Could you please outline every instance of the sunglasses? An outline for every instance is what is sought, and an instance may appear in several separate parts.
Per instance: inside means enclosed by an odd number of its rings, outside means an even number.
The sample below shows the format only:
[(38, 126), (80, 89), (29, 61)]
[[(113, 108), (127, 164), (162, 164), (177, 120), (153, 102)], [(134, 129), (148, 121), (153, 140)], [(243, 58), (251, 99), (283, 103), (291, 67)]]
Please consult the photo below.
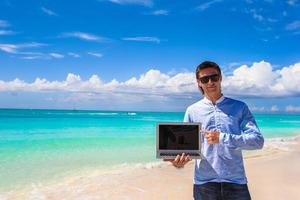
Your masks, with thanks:
[(220, 74), (213, 74), (211, 75), (198, 78), (199, 81), (201, 81), (201, 83), (205, 84), (209, 82), (209, 78), (212, 82), (216, 82), (219, 81), (220, 76), (218, 75)]

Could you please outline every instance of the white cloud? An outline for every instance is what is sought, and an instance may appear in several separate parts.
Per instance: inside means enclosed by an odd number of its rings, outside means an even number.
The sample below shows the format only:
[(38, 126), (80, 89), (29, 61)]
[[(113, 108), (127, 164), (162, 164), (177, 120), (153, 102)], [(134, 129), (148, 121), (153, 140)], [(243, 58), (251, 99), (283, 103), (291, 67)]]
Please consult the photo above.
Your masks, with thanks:
[(69, 52), (68, 55), (74, 57), (75, 58), (79, 58), (81, 56), (79, 54), (71, 52)]
[(47, 46), (47, 44), (40, 43), (34, 42), (30, 42), (32, 43), (14, 44), (0, 44), (0, 51), (6, 52), (7, 53), (16, 55), (17, 58), (28, 60), (41, 59), (61, 58), (65, 58), (63, 54), (53, 52), (49, 53), (36, 52), (24, 51), (24, 49), (39, 48), (37, 47)]
[(275, 112), (279, 111), (279, 109), (277, 105), (273, 105), (271, 108), (272, 113), (273, 112)]
[(92, 56), (100, 58), (103, 57), (103, 54), (94, 52), (88, 52), (87, 54)]
[(38, 56), (23, 56), (19, 58), (27, 60), (30, 60), (41, 59), (44, 57)]
[(64, 55), (57, 53), (49, 53), (50, 56), (54, 58), (64, 58)]
[(14, 31), (4, 30), (0, 30), (0, 36), (3, 35), (13, 35), (16, 33)]
[(267, 109), (263, 106), (259, 107), (260, 106), (249, 106), (249, 109), (253, 112), (265, 112), (266, 110)]
[(21, 49), (32, 48), (34, 48), (43, 46), (47, 45), (45, 44), (33, 42), (31, 43), (15, 44), (6, 44), (0, 43), (0, 50), (1, 50), (7, 53), (14, 53), (12, 54), (23, 53), (18, 51)]
[(57, 13), (56, 13), (53, 11), (47, 8), (43, 7), (41, 7), (41, 10), (45, 13), (50, 16), (58, 16)]
[(101, 84), (102, 86), (103, 84), (100, 78), (96, 75), (93, 75), (89, 78), (88, 83), (91, 83), (89, 84), (93, 85), (93, 87), (97, 88), (101, 88)]
[(300, 20), (297, 20), (292, 22), (288, 24), (287, 23), (286, 30), (295, 30), (299, 28), (300, 28)]
[(70, 84), (78, 82), (82, 81), (81, 80), (81, 79), (79, 75), (74, 75), (76, 74), (69, 73), (66, 79), (66, 82)]
[(300, 106), (297, 106), (290, 105), (286, 106), (285, 110), (287, 111), (285, 112), (300, 112)]
[(18, 58), (29, 60), (40, 59), (51, 59), (52, 57), (48, 54), (47, 54), (40, 52), (18, 52), (17, 54), (21, 56), (21, 57)]
[(155, 87), (164, 86), (164, 83), (171, 78), (167, 75), (163, 74), (158, 70), (156, 70), (150, 69), (146, 74), (142, 74), (139, 79), (137, 79), (134, 77), (124, 83), (131, 86), (138, 85), (136, 86), (147, 87)]
[(272, 86), (272, 90), (276, 93), (283, 92), (287, 93), (291, 95), (299, 95), (300, 89), (300, 87), (298, 87), (300, 84), (300, 62), (298, 63), (297, 63), (288, 67), (285, 67), (278, 71), (279, 76), (277, 80), (276, 78), (276, 83)]
[(153, 0), (109, 0), (110, 2), (120, 4), (122, 5), (131, 4), (141, 5), (149, 7), (153, 6)]
[(92, 34), (88, 33), (80, 32), (69, 32), (67, 33), (63, 33), (62, 36), (65, 37), (72, 37), (77, 38), (83, 40), (90, 41), (94, 41), (103, 42), (107, 40), (106, 38)]
[(16, 52), (18, 48), (16, 45), (12, 44), (0, 44), (0, 50), (1, 50), (7, 53), (16, 53)]
[(155, 16), (164, 15), (168, 15), (169, 13), (169, 11), (167, 10), (162, 10), (164, 9), (160, 10), (156, 10), (150, 13), (152, 15), (157, 15)]
[(192, 93), (198, 92), (196, 86), (193, 73), (180, 73), (174, 76), (169, 76), (157, 70), (151, 70), (137, 78), (134, 77), (124, 82), (119, 82), (114, 79), (111, 81), (106, 83), (102, 82), (98, 75), (93, 75), (87, 80), (82, 80), (80, 76), (70, 73), (69, 73), (64, 81), (49, 81), (42, 78), (37, 78), (33, 83), (28, 83), (19, 79), (16, 79), (12, 81), (5, 82), (0, 80), (0, 91), (29, 91), (33, 92), (52, 91), (62, 91), (76, 93), (106, 94), (107, 99), (108, 97), (116, 95), (120, 97), (125, 97), (129, 95), (134, 95), (138, 94), (143, 96), (146, 98), (150, 97), (167, 98), (170, 94), (179, 95), (185, 97)]
[[(82, 80), (80, 76), (71, 73), (62, 81), (49, 81), (45, 79), (37, 78), (34, 82), (30, 83), (17, 79), (8, 82), (0, 81), (0, 91), (29, 91), (38, 92), (51, 90), (52, 91), (63, 91), (75, 93), (86, 93), (99, 94), (105, 93), (107, 98), (113, 95), (118, 95), (118, 98), (125, 96), (138, 94), (146, 98), (149, 96), (153, 98), (161, 98), (165, 99), (172, 98), (182, 98), (186, 99), (192, 97), (198, 96), (199, 92), (196, 84), (194, 72), (184, 72), (171, 75), (167, 74), (155, 69), (151, 69), (138, 77), (133, 77), (125, 81), (120, 82), (115, 79), (109, 82), (102, 82), (98, 75), (93, 75), (87, 80)], [(274, 70), (271, 64), (264, 61), (252, 63), (252, 66), (243, 65), (235, 69), (232, 75), (227, 76), (223, 75), (222, 89), (224, 94), (229, 96), (248, 97), (260, 97), (264, 98), (273, 97), (300, 97), (300, 66), (300, 62), (293, 65), (287, 66), (279, 70)], [(274, 104), (268, 111), (275, 111), (279, 108)], [(266, 108), (252, 108), (257, 111), (266, 111)]]
[(10, 26), (10, 23), (9, 22), (4, 20), (0, 20), (0, 27), (6, 27)]
[(255, 63), (251, 66), (243, 65), (233, 71), (233, 76), (224, 77), (223, 86), (225, 92), (230, 94), (240, 96), (254, 96), (265, 97), (288, 96), (300, 96), (300, 88), (295, 86), (300, 84), (300, 62), (290, 66), (284, 67), (280, 70), (275, 71), (270, 63), (264, 61), (260, 61), (262, 62)]
[(212, 0), (210, 1), (209, 1), (200, 5), (195, 9), (197, 9), (201, 11), (203, 11), (211, 7), (212, 5), (223, 1), (224, 0)]
[(155, 37), (125, 37), (127, 38), (122, 38), (122, 40), (133, 41), (149, 42), (160, 43), (161, 41), (159, 38)]
[(31, 48), (38, 47), (47, 46), (47, 44), (34, 42), (30, 42), (32, 43), (26, 43), (18, 45), (19, 48)]
[(233, 75), (224, 78), (223, 84), (226, 91), (237, 95), (254, 96), (259, 96), (265, 92), (269, 88), (274, 85), (277, 78), (279, 76), (277, 72), (272, 70), (272, 64), (262, 61), (258, 63), (253, 63), (253, 65), (249, 67), (247, 65), (243, 65), (233, 71)]

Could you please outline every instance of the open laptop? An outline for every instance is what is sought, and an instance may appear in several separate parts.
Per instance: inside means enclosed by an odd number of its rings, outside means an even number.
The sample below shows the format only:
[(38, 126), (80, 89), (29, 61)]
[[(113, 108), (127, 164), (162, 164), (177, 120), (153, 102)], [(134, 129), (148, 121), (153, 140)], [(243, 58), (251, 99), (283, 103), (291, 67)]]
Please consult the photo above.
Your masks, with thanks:
[(201, 125), (202, 124), (198, 123), (175, 122), (171, 123), (158, 123), (156, 132), (157, 136), (157, 140), (156, 144), (157, 148), (157, 158), (173, 159), (179, 154), (184, 153), (192, 158), (197, 158), (197, 159), (201, 158)]

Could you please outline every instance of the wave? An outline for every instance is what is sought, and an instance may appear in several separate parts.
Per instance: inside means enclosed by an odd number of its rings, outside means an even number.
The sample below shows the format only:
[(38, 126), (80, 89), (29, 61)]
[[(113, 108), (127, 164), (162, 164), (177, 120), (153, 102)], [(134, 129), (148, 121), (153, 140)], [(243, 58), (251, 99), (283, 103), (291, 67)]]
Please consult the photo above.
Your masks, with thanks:
[(87, 113), (87, 115), (99, 115), (103, 116), (108, 115), (119, 115), (119, 113)]
[(47, 113), (43, 113), (41, 114), (52, 115), (77, 115), (75, 116), (81, 115), (79, 116), (84, 115), (82, 116), (87, 115), (89, 116), (90, 115), (94, 116), (92, 115), (102, 115), (100, 116), (105, 115), (127, 115), (134, 116), (138, 114), (135, 112), (124, 112), (126, 113), (122, 112), (90, 112), (92, 113), (86, 112), (61, 112), (63, 113), (55, 112), (45, 112)]
[(133, 112), (127, 112), (127, 115), (137, 115), (137, 113)]
[(46, 113), (42, 113), (41, 115), (45, 114), (46, 115), (67, 115), (82, 116), (89, 116), (102, 115), (100, 116), (107, 115), (119, 115), (120, 113), (113, 112), (109, 112), (95, 113), (86, 113), (74, 112), (58, 113), (52, 112), (48, 112)]
[(171, 164), (167, 163), (169, 162), (165, 162), (161, 160), (157, 160), (159, 161), (155, 161), (143, 163), (124, 163), (113, 166), (112, 169), (116, 170), (119, 169), (147, 169), (160, 168), (165, 167)]
[(280, 120), (280, 123), (295, 123), (299, 124), (300, 122), (300, 120)]
[[(131, 176), (138, 170), (144, 170), (142, 169), (150, 170), (156, 168), (161, 168), (170, 165), (168, 162), (159, 161), (158, 162), (140, 163), (131, 164), (127, 163), (122, 164), (109, 169), (108, 170), (90, 169), (87, 171), (79, 172), (75, 174), (70, 174), (65, 177), (56, 181), (39, 183), (41, 182), (30, 182), (27, 186), (20, 189), (14, 189), (6, 192), (0, 195), (0, 200), (15, 199), (48, 199), (49, 195), (53, 195), (59, 199), (63, 199), (67, 197), (67, 199), (99, 199), (99, 193), (90, 193), (86, 192), (88, 188), (92, 188), (96, 185), (101, 187), (99, 191), (104, 187), (107, 186), (106, 191), (114, 190), (113, 186), (116, 186), (120, 184), (119, 182), (124, 176), (125, 180), (127, 176)], [(130, 188), (133, 188), (142, 192), (145, 191), (137, 186), (130, 186)], [(108, 197), (103, 199), (109, 199), (110, 194)]]
[(292, 149), (292, 145), (296, 144), (300, 142), (300, 135), (296, 135), (298, 136), (285, 137), (269, 138), (265, 140), (265, 143), (264, 148), (275, 149), (281, 150), (288, 151)]

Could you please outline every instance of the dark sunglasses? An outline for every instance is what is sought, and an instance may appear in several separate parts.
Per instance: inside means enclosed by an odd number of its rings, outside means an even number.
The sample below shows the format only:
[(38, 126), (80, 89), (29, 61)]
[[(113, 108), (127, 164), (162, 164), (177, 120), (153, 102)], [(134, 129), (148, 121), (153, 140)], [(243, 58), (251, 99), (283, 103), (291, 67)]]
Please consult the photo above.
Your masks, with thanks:
[(218, 81), (220, 77), (219, 74), (213, 74), (211, 75), (198, 78), (199, 81), (201, 81), (201, 83), (205, 84), (209, 82), (209, 78), (212, 82), (217, 82)]

